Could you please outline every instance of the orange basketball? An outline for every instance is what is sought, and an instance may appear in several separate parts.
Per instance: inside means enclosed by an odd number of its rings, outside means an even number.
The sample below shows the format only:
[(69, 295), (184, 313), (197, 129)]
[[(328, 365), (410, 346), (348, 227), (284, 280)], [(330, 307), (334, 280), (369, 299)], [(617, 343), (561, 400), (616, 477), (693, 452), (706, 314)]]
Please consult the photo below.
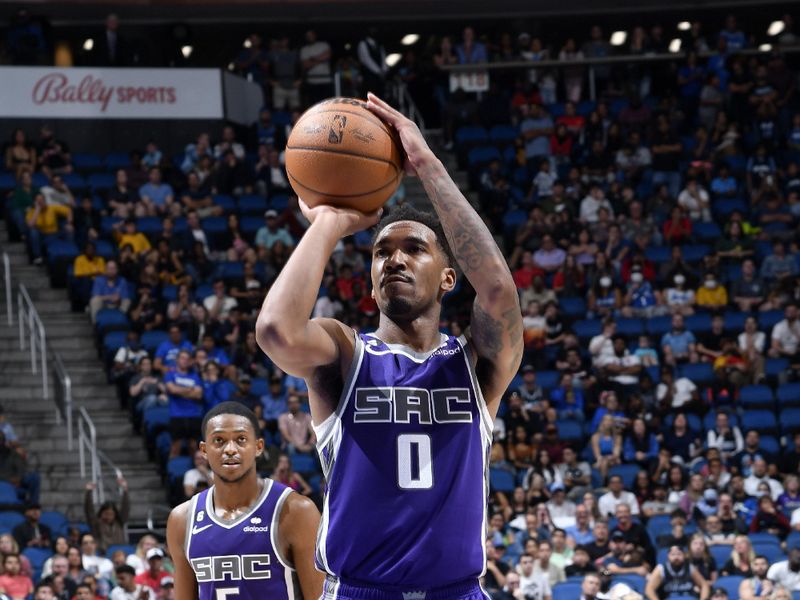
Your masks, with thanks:
[(317, 104), (306, 111), (294, 126), (288, 140), (285, 152), (285, 162), (288, 178), (296, 193), (311, 207), (322, 204), (352, 208), (365, 212), (371, 212), (382, 206), (395, 191), (403, 175), (403, 153), (395, 131), (367, 108), (365, 101), (352, 98), (332, 98)]

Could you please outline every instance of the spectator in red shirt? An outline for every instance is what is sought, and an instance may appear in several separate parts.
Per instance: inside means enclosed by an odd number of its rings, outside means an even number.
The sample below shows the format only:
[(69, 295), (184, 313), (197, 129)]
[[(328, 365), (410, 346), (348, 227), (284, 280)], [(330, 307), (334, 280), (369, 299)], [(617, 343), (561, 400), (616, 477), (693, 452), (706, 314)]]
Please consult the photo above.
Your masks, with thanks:
[(677, 206), (672, 209), (669, 219), (664, 223), (663, 230), (664, 242), (675, 245), (688, 242), (690, 238), (692, 229), (691, 221), (686, 217), (681, 209)]
[(574, 138), (570, 135), (566, 125), (564, 123), (560, 123), (556, 126), (554, 134), (550, 136), (550, 147), (552, 156), (556, 159), (556, 163), (568, 163), (571, 157)]
[(148, 570), (136, 576), (134, 580), (136, 584), (142, 584), (148, 586), (156, 593), (160, 592), (162, 578), (166, 577), (170, 575), (167, 571), (163, 570), (164, 551), (156, 547), (147, 551), (146, 558), (149, 566)]
[(33, 591), (34, 587), (31, 578), (20, 574), (21, 564), (19, 555), (15, 553), (4, 555), (3, 564), (4, 574), (0, 576), (0, 589), (2, 589), (5, 595), (9, 597), (13, 600), (25, 600)]
[(535, 276), (545, 276), (544, 271), (536, 266), (533, 259), (533, 255), (530, 251), (526, 251), (522, 254), (521, 261), (521, 266), (513, 272), (513, 278), (517, 288), (522, 289), (529, 288)]
[(572, 101), (565, 104), (565, 114), (556, 119), (556, 124), (564, 124), (572, 137), (577, 140), (581, 139), (583, 134), (586, 122), (585, 118), (581, 115), (577, 114), (575, 105)]

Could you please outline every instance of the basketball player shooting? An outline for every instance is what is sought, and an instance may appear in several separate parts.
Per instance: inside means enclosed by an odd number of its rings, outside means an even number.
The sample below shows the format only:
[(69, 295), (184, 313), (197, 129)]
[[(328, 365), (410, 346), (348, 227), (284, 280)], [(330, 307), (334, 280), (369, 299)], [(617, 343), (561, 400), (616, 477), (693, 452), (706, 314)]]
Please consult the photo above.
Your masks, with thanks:
[[(485, 569), (484, 543), (488, 486), (488, 462), (493, 422), (502, 395), (517, 371), (522, 356), (522, 320), (516, 288), (504, 258), (481, 218), (471, 207), (425, 141), (416, 125), (377, 97), (369, 95), (368, 108), (396, 129), (407, 156), (406, 171), (420, 177), (437, 215), (402, 206), (378, 224), (374, 240), (371, 270), (372, 293), (381, 311), (376, 333), (363, 336), (335, 319), (309, 319), (329, 259), (339, 239), (377, 224), (379, 215), (321, 205), (301, 208), (311, 224), (267, 296), (256, 324), (259, 345), (283, 371), (306, 378), (318, 449), (327, 483), (322, 520), (317, 537), (316, 565), (327, 574), (323, 598), (394, 600), (485, 599), (477, 581)], [(476, 291), (469, 332), (459, 339), (439, 333), (439, 323), (443, 296), (455, 287), (458, 266)]]
[(272, 600), (317, 599), (322, 592), (323, 576), (314, 566), (314, 541), (320, 518), (318, 510), (310, 500), (275, 481), (259, 478), (255, 466), (257, 457), (263, 453), (264, 445), (255, 415), (240, 402), (223, 402), (206, 413), (202, 426), (203, 439), (199, 448), (206, 456), (214, 476), (213, 486), (172, 510), (168, 520), (167, 531), (168, 545), (175, 568), (175, 600)]

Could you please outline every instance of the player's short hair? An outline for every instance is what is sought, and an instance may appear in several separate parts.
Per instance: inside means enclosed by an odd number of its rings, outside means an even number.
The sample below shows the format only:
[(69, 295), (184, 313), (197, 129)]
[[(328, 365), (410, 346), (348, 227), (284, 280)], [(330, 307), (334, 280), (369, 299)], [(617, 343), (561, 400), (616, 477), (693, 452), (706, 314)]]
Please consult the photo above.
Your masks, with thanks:
[(383, 229), (394, 223), (402, 221), (414, 221), (422, 224), (433, 230), (438, 245), (446, 257), (448, 266), (455, 268), (457, 264), (447, 241), (443, 228), (439, 219), (434, 213), (426, 211), (421, 211), (407, 203), (393, 209), (385, 216), (381, 220), (376, 227), (373, 239), (373, 244)]
[(201, 428), (202, 438), (205, 440), (206, 429), (209, 421), (217, 416), (230, 414), (244, 417), (249, 420), (253, 428), (256, 438), (261, 437), (261, 432), (257, 418), (253, 411), (243, 404), (239, 402), (231, 401), (226, 401), (217, 405), (207, 412), (203, 419)]

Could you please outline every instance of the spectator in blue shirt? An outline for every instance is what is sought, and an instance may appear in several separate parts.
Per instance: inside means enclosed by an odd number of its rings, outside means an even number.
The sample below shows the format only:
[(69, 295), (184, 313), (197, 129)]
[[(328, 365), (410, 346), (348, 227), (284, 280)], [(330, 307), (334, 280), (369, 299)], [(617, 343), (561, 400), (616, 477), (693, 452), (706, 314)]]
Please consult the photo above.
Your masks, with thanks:
[(172, 324), (169, 329), (169, 338), (159, 345), (156, 350), (153, 368), (165, 374), (175, 369), (179, 352), (184, 351), (192, 352), (193, 348), (192, 344), (184, 339), (180, 327), (176, 324)]
[(472, 27), (466, 27), (463, 32), (462, 44), (456, 46), (456, 55), (460, 64), (484, 63), (488, 61), (487, 49), (483, 43), (475, 41), (475, 34)]
[(626, 436), (623, 447), (623, 457), (626, 462), (637, 463), (644, 468), (648, 468), (650, 464), (658, 458), (659, 444), (654, 433), (648, 431), (645, 421), (641, 418), (638, 418), (633, 421), (631, 433)]
[(564, 373), (561, 377), (560, 386), (552, 391), (550, 397), (552, 402), (555, 406), (559, 419), (573, 419), (583, 423), (584, 417), (584, 397), (582, 391), (573, 387), (573, 379), (571, 373)]
[(149, 181), (139, 188), (139, 196), (141, 205), (148, 216), (162, 216), (168, 213), (174, 200), (174, 191), (170, 185), (162, 182), (162, 176), (159, 168), (154, 167), (150, 169), (148, 177)]
[(265, 258), (276, 242), (282, 242), (287, 249), (291, 249), (294, 245), (294, 241), (288, 231), (285, 227), (280, 227), (277, 210), (269, 209), (264, 213), (265, 225), (257, 231), (255, 239), (255, 244), (262, 260)]
[(666, 365), (674, 366), (680, 362), (688, 362), (695, 354), (695, 348), (696, 340), (694, 334), (690, 331), (686, 330), (683, 315), (677, 314), (672, 317), (672, 330), (664, 335), (661, 340), (661, 345)]
[(737, 194), (737, 186), (736, 179), (730, 175), (730, 171), (728, 167), (724, 165), (720, 167), (718, 174), (712, 180), (710, 187), (714, 199), (724, 199), (735, 198)]
[(261, 397), (261, 402), (263, 411), (262, 416), (265, 422), (265, 429), (273, 433), (278, 432), (278, 419), (280, 415), (288, 410), (288, 403), (287, 405), (288, 393), (281, 376), (273, 376), (270, 380), (268, 393)]
[(164, 382), (168, 395), (170, 422), (170, 433), (172, 437), (172, 443), (170, 451), (170, 458), (178, 456), (184, 442), (187, 443), (190, 455), (194, 454), (200, 434), (201, 424), (204, 407), (203, 402), (203, 384), (200, 378), (192, 368), (192, 358), (189, 350), (180, 350), (176, 360), (176, 368), (165, 375)]
[(117, 309), (127, 314), (131, 304), (129, 285), (125, 278), (118, 275), (118, 267), (116, 261), (110, 260), (105, 265), (105, 275), (96, 276), (93, 283), (89, 305), (92, 323), (96, 322), (97, 313), (102, 309), (106, 308)]
[(232, 363), (231, 362), (230, 358), (225, 350), (216, 346), (216, 342), (214, 337), (211, 333), (205, 333), (202, 337), (201, 346), (206, 352), (209, 360), (214, 361), (220, 366), (226, 366)]
[(719, 36), (725, 39), (728, 53), (734, 53), (745, 48), (747, 45), (747, 41), (744, 33), (738, 28), (736, 18), (732, 15), (728, 15), (725, 22), (725, 28), (720, 32)]
[(528, 108), (526, 104), (520, 107), (523, 118), (520, 127), (520, 131), (525, 144), (525, 154), (528, 167), (531, 172), (538, 168), (543, 159), (548, 160), (551, 154), (550, 139), (554, 125), (552, 120), (540, 105), (534, 104)]
[(204, 410), (208, 410), (221, 403), (230, 400), (237, 390), (237, 386), (229, 380), (220, 377), (220, 367), (218, 363), (210, 359), (203, 367), (203, 390)]
[(784, 244), (780, 241), (776, 241), (773, 245), (773, 253), (765, 258), (760, 271), (761, 278), (773, 282), (788, 277), (797, 275), (798, 271), (798, 265), (794, 256), (786, 253)]
[(184, 159), (181, 165), (181, 170), (187, 175), (194, 170), (201, 157), (206, 156), (213, 159), (213, 155), (210, 143), (210, 138), (208, 133), (201, 133), (198, 137), (196, 143), (188, 144), (185, 149)]

